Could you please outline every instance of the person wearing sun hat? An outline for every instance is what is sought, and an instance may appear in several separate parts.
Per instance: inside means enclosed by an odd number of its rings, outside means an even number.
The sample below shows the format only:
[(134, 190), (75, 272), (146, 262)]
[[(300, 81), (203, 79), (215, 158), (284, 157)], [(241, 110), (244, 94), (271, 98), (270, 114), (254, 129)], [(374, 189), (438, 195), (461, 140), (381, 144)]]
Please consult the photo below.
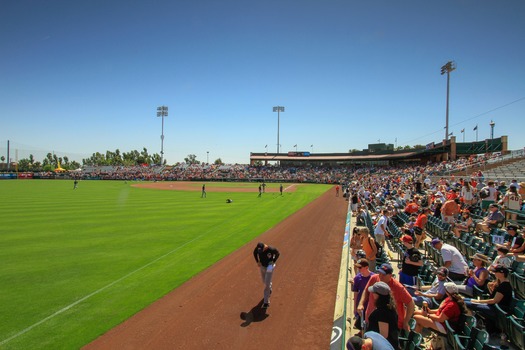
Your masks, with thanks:
[(439, 238), (435, 238), (431, 241), (431, 245), (439, 251), (441, 252), (443, 259), (443, 267), (446, 267), (449, 271), (449, 278), (454, 281), (463, 281), (466, 277), (466, 273), (468, 269), (468, 265), (465, 260), (464, 257), (459, 250), (455, 247), (446, 243), (443, 243)]
[(510, 272), (508, 268), (499, 264), (494, 269), (496, 280), (488, 284), (488, 289), (490, 293), (489, 299), (475, 300), (477, 299), (465, 299), (465, 302), (468, 308), (476, 312), (480, 312), (485, 315), (485, 319), (489, 321), (496, 319), (497, 312), (494, 306), (496, 303), (504, 311), (509, 312), (510, 310), (514, 294), (512, 286), (508, 278)]
[(365, 321), (368, 322), (371, 313), (375, 308), (375, 299), (370, 297), (369, 287), (373, 286), (376, 282), (384, 282), (390, 287), (393, 297), (396, 303), (396, 307), (398, 316), (398, 328), (401, 329), (409, 330), (408, 323), (415, 309), (415, 304), (407, 290), (401, 283), (392, 277), (393, 269), (391, 265), (387, 263), (383, 263), (377, 270), (377, 274), (371, 277), (358, 306), (358, 312), (364, 311), (366, 306)]
[(473, 293), (474, 287), (479, 287), (477, 288), (483, 289), (488, 281), (489, 276), (489, 272), (486, 267), (490, 262), (489, 258), (485, 255), (480, 253), (475, 253), (471, 258), (474, 265), (474, 269), (469, 269), (468, 273), (468, 277), (466, 285), (462, 285), (458, 286), (459, 293), (472, 297)]
[(452, 282), (446, 282), (444, 285), (447, 297), (445, 298), (437, 309), (417, 310), (414, 314), (414, 318), (416, 322), (415, 332), (420, 333), (424, 328), (433, 329), (441, 333), (447, 333), (445, 322), (447, 320), (452, 323), (458, 322), (461, 314), (467, 314), (467, 309), (464, 300), (458, 293), (458, 288), (456, 284)]

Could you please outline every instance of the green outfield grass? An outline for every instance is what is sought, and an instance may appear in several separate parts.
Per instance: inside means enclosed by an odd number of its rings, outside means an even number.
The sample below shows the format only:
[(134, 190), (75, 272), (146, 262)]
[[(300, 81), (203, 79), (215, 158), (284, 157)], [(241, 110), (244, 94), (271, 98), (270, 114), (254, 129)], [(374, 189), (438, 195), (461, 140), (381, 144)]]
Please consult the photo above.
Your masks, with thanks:
[[(328, 190), (329, 185), (300, 185), (294, 193), (266, 193), (259, 199), (255, 193), (225, 192), (208, 192), (208, 198), (200, 199), (200, 192), (151, 190), (131, 187), (131, 182), (115, 181), (81, 181), (77, 190), (73, 190), (73, 182), (60, 180), (2, 180), (0, 184), (1, 201), (0, 206), (0, 349), (77, 349), (123, 321), (183, 283), (193, 276), (275, 225)], [(252, 186), (257, 188), (258, 184), (241, 184), (231, 183), (226, 186)], [(225, 204), (227, 198), (233, 199), (233, 203)]]

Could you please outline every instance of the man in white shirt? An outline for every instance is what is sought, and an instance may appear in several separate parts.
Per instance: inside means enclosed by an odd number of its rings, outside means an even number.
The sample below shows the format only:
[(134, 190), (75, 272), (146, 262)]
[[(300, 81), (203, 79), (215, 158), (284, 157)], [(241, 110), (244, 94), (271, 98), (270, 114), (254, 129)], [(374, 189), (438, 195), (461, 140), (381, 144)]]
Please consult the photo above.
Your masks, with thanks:
[(451, 280), (456, 281), (463, 281), (466, 277), (466, 273), (468, 269), (468, 265), (463, 256), (456, 247), (442, 242), (439, 238), (435, 238), (431, 241), (431, 245), (439, 251), (441, 252), (443, 259), (443, 267), (445, 267), (449, 270), (448, 276)]

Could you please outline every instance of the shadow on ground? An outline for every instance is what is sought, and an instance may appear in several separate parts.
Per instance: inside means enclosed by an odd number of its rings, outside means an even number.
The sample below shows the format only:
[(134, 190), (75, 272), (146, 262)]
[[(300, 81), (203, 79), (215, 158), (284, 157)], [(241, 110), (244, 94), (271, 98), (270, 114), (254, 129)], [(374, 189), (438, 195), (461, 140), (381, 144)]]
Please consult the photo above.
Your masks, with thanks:
[(261, 299), (258, 304), (253, 307), (249, 312), (241, 312), (240, 317), (244, 322), (241, 325), (241, 327), (245, 327), (249, 326), (252, 322), (260, 322), (264, 320), (269, 316), (266, 312), (267, 309), (263, 309), (262, 306), (264, 300), (262, 299)]

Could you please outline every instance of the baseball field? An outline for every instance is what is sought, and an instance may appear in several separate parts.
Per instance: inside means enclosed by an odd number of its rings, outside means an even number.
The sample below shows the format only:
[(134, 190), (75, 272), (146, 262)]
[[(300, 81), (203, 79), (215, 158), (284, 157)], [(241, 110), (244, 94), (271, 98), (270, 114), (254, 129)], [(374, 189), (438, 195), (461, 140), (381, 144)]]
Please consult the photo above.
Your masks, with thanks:
[(120, 181), (81, 181), (74, 191), (72, 181), (54, 180), (5, 180), (0, 183), (0, 232), (0, 349), (76, 349), (82, 347), (178, 287), (199, 273), (258, 237), (319, 197), (331, 187), (327, 185), (286, 185), (282, 197), (278, 191), (279, 184), (269, 184), (262, 196), (258, 196), (258, 184), (207, 183), (207, 198), (201, 198), (201, 183), (187, 184), (185, 188), (179, 188), (176, 182), (151, 184), (139, 188), (136, 183)]

